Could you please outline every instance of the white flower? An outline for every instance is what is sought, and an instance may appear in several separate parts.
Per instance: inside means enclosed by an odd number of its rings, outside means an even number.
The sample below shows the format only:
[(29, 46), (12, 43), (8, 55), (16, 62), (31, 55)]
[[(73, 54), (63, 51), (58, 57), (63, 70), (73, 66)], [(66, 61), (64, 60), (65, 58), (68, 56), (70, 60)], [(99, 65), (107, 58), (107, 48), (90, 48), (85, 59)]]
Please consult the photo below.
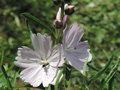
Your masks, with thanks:
[(44, 87), (48, 87), (49, 84), (53, 84), (54, 86), (55, 82), (55, 81), (58, 75), (60, 70), (59, 69), (58, 67), (62, 66), (64, 62), (64, 60), (60, 53), (61, 53), (61, 49), (60, 48), (56, 49), (57, 48), (52, 48), (52, 41), (50, 37), (45, 35), (42, 35), (39, 33), (38, 32), (36, 36), (36, 34), (32, 34), (32, 38), (31, 36), (33, 46), (34, 48), (34, 50), (31, 49), (25, 46), (24, 46), (20, 48), (18, 48), (18, 56), (16, 58), (17, 61), (14, 62), (16, 66), (18, 66), (24, 68), (24, 69), (20, 74), (20, 78), (25, 82), (30, 83), (33, 87), (37, 87), (42, 83)]
[(78, 70), (81, 71), (83, 70), (83, 66), (86, 60), (90, 61), (92, 57), (89, 51), (90, 51), (88, 44), (88, 43), (87, 41), (81, 42), (79, 42), (81, 39), (84, 33), (83, 29), (79, 27), (77, 23), (74, 23), (71, 27), (70, 29), (66, 28), (65, 28), (64, 32), (63, 43), (64, 54), (66, 58), (66, 59), (69, 63), (69, 64)]

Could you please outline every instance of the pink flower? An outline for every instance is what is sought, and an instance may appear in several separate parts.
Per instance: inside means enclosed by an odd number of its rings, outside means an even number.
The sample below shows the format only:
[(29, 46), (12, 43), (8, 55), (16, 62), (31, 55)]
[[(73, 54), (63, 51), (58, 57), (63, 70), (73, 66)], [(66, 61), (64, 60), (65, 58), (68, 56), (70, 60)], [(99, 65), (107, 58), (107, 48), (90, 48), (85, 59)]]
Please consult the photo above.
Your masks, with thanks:
[(31, 49), (25, 46), (24, 46), (20, 48), (18, 48), (18, 56), (16, 57), (16, 61), (14, 62), (16, 66), (18, 66), (24, 68), (24, 69), (20, 74), (20, 78), (25, 82), (30, 83), (33, 87), (37, 87), (41, 84), (43, 84), (44, 87), (48, 87), (49, 84), (53, 84), (54, 85), (55, 83), (60, 70), (59, 69), (58, 67), (62, 66), (64, 62), (64, 58), (60, 55), (62, 55), (61, 53), (61, 49), (57, 47), (52, 48), (52, 41), (50, 37), (45, 35), (42, 35), (39, 33), (35, 34), (32, 34), (32, 38), (31, 36), (33, 46), (34, 48), (34, 50)]
[(63, 43), (64, 56), (65, 54), (66, 59), (69, 63), (69, 64), (78, 70), (81, 71), (83, 70), (83, 66), (86, 60), (90, 61), (92, 57), (90, 53), (90, 49), (87, 41), (81, 42), (80, 41), (84, 33), (83, 29), (79, 27), (77, 23), (75, 23), (69, 28), (71, 29), (65, 28), (64, 32)]

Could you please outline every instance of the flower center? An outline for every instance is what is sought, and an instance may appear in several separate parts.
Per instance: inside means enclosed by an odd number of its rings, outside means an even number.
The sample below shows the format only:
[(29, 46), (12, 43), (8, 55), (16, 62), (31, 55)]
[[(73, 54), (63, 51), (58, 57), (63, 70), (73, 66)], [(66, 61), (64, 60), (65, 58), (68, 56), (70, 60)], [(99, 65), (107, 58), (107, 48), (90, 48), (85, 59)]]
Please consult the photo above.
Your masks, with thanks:
[(67, 47), (65, 49), (66, 52), (72, 52), (72, 49)]
[(42, 67), (45, 67), (50, 64), (49, 63), (45, 58), (45, 60), (40, 60), (39, 62), (41, 66), (42, 64)]
[(41, 67), (45, 67), (50, 64), (48, 63), (45, 64)]

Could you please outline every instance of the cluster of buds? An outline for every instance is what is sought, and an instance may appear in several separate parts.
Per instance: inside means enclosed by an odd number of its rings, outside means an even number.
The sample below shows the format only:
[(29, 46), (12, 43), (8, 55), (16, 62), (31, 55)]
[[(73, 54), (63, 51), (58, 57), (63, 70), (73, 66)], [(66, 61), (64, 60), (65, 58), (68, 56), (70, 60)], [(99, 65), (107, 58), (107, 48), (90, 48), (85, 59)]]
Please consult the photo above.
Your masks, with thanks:
[[(54, 26), (57, 28), (61, 28), (65, 26), (67, 24), (68, 18), (68, 17), (74, 13), (74, 6), (66, 4), (64, 4), (64, 7), (59, 7), (59, 9), (57, 13), (56, 18), (54, 22)], [(55, 0), (54, 3), (56, 4), (60, 4), (61, 0)], [(62, 18), (62, 12), (61, 14), (62, 10), (61, 8), (64, 8), (64, 10), (63, 10), (65, 14), (63, 18), (63, 21)], [(67, 2), (72, 0), (64, 0), (66, 1), (64, 2), (68, 1)]]

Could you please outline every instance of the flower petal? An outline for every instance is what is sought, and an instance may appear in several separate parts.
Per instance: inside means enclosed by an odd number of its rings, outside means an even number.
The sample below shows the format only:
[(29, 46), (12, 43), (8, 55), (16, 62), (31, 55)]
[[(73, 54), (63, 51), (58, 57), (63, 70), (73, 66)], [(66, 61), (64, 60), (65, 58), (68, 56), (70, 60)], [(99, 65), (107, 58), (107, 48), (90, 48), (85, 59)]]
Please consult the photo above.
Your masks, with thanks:
[(35, 50), (36, 51), (37, 51), (42, 59), (45, 59), (47, 56), (48, 58), (51, 52), (51, 48), (52, 42), (50, 37), (46, 35), (42, 35), (39, 33), (38, 32), (36, 36), (36, 34), (32, 34), (32, 38), (31, 36), (33, 46)]
[(41, 77), (42, 79), (41, 75), (42, 73), (41, 72), (42, 66), (33, 66), (35, 67), (31, 67), (23, 70), (20, 74), (20, 78), (25, 82), (29, 83), (34, 87), (38, 87), (42, 82), (42, 81)]
[(19, 67), (24, 68), (32, 67), (38, 65), (37, 63), (25, 63), (17, 61), (15, 61), (14, 64)]
[(44, 87), (48, 87), (48, 86), (54, 79), (57, 74), (57, 70), (59, 69), (55, 68), (54, 68), (50, 66), (49, 67), (45, 67), (42, 72), (43, 77), (42, 78), (42, 82)]
[(88, 47), (88, 42), (86, 41), (82, 42), (80, 42), (80, 43), (74, 46), (74, 50), (72, 52), (73, 54), (72, 55), (77, 58), (79, 58), (77, 59), (83, 62), (87, 61), (85, 60), (91, 61), (92, 57), (91, 53), (90, 52), (89, 45)]
[(36, 52), (29, 48), (25, 46), (20, 47), (22, 48), (18, 48), (18, 53), (17, 51), (18, 55), (19, 56), (20, 56), (24, 59), (33, 59), (38, 58), (38, 54)]
[[(58, 70), (56, 76), (55, 75), (54, 80), (51, 80), (53, 81), (49, 84), (55, 85), (56, 83), (56, 81), (60, 73), (60, 70)], [(59, 80), (59, 82), (60, 82), (63, 76), (63, 74), (62, 74)]]
[(63, 47), (59, 46), (59, 49), (54, 49), (51, 56), (48, 61), (49, 62), (51, 66), (55, 67), (59, 67), (63, 65), (64, 63), (64, 55), (62, 50), (64, 49), (60, 49)]
[(92, 58), (92, 55), (91, 55), (89, 46), (88, 45), (87, 41), (83, 42), (79, 42), (82, 37), (84, 33), (83, 29), (79, 27), (77, 23), (74, 23), (69, 30), (68, 30), (66, 27), (64, 31), (63, 44), (64, 54), (66, 58), (66, 59), (69, 63), (71, 65), (77, 69), (77, 70), (81, 71), (83, 68), (84, 63), (87, 59), (89, 62)]
[(67, 54), (67, 53), (66, 54), (65, 53), (66, 59), (69, 63), (69, 64), (75, 68), (80, 71), (83, 70), (84, 62), (82, 62), (77, 58), (73, 56)]
[(24, 68), (25, 68), (37, 65), (38, 63), (39, 58), (38, 57), (37, 53), (35, 52), (31, 49), (27, 47), (23, 46), (22, 48), (18, 48), (18, 56), (16, 58), (17, 61), (14, 62), (16, 66), (18, 66)]
[(63, 41), (68, 47), (68, 48), (79, 42), (79, 41), (83, 35), (84, 33), (83, 29), (79, 27), (77, 23), (74, 23), (71, 27), (69, 31), (67, 28), (64, 30), (64, 36)]

